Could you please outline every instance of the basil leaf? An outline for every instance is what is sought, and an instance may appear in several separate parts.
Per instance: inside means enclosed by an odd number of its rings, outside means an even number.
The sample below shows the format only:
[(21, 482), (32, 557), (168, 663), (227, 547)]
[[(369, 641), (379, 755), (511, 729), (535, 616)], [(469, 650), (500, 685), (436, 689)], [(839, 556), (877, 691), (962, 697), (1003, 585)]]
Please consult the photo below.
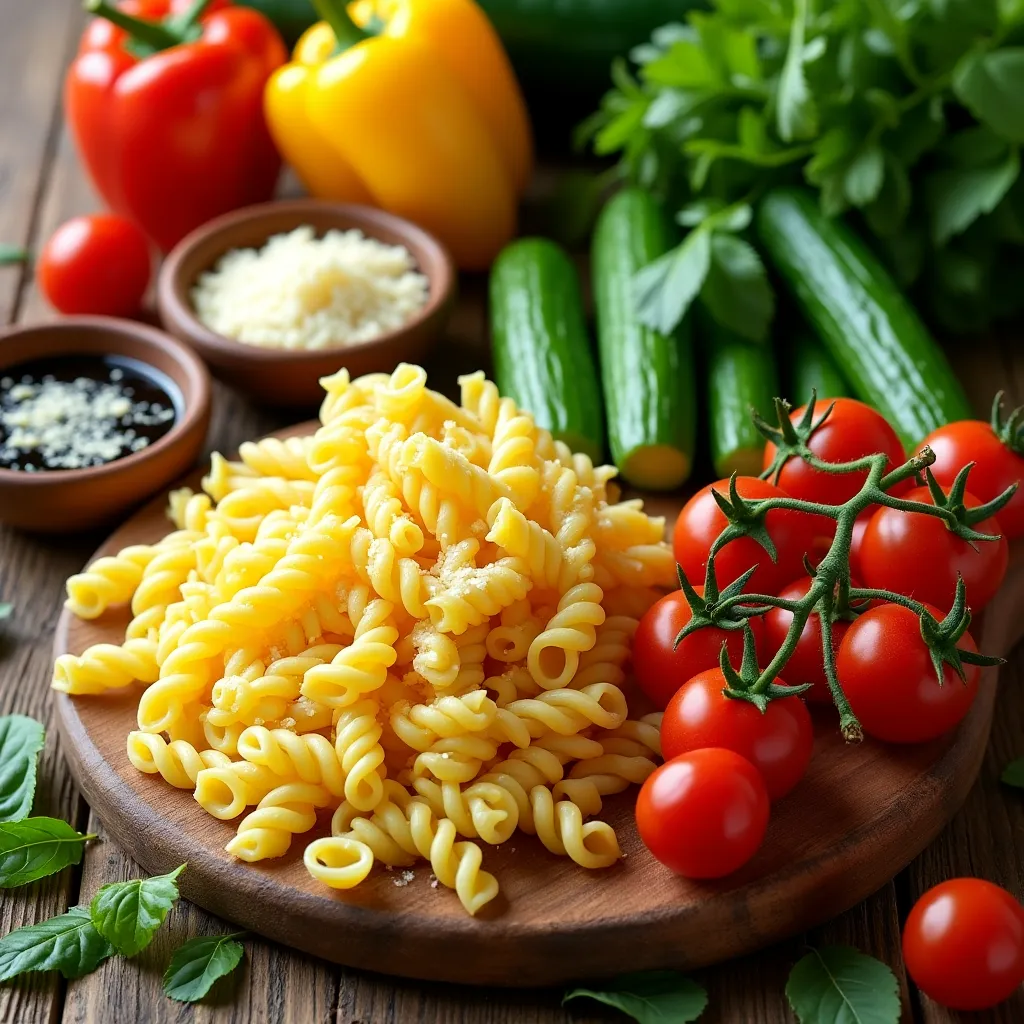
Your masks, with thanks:
[(979, 120), (1010, 141), (1024, 142), (1024, 105), (1019, 100), (1024, 91), (1024, 47), (1005, 47), (985, 53), (969, 53), (958, 62), (953, 73), (953, 91)]
[(0, 266), (21, 264), (27, 261), (29, 257), (28, 251), (19, 246), (6, 243), (0, 243)]
[(872, 145), (861, 151), (847, 168), (844, 177), (844, 189), (846, 197), (854, 207), (863, 207), (877, 197), (881, 189), (885, 173), (884, 155), (879, 145)]
[(633, 281), (637, 317), (645, 325), (664, 334), (671, 334), (682, 320), (692, 301), (700, 291), (709, 270), (711, 259), (711, 239), (709, 230), (699, 227), (689, 233), (681, 244), (638, 272)]
[(183, 864), (168, 874), (107, 884), (98, 891), (92, 901), (90, 909), (92, 920), (98, 932), (114, 946), (118, 953), (128, 957), (134, 956), (149, 944), (179, 895), (176, 879), (187, 866)]
[(205, 997), (217, 979), (233, 972), (244, 956), (244, 946), (235, 940), (242, 932), (220, 936), (198, 937), (182, 945), (173, 955), (164, 976), (163, 983), (164, 992), (171, 998), (183, 1002), (195, 1002)]
[(811, 95), (804, 72), (804, 43), (808, 9), (807, 0), (795, 0), (793, 21), (790, 27), (789, 46), (778, 84), (777, 109), (776, 116), (779, 136), (786, 142), (815, 137), (818, 130), (818, 117), (816, 105)]
[(74, 979), (90, 973), (115, 952), (110, 944), (95, 930), (87, 908), (80, 906), (69, 909), (67, 913), (40, 923), (19, 928), (0, 939), (0, 981), (5, 981), (23, 973), (56, 969), (67, 979)]
[(1024, 788), (1024, 757), (1011, 762), (1005, 767), (1000, 777), (1002, 782), (1007, 785), (1017, 788)]
[(35, 817), (13, 822), (0, 823), (0, 888), (10, 888), (23, 885), (55, 873), (70, 865), (81, 863), (85, 843), (96, 836), (81, 834), (62, 820), (46, 817)]
[(624, 975), (609, 981), (606, 987), (600, 989), (584, 988), (573, 989), (564, 995), (562, 1005), (576, 998), (589, 998), (619, 1010), (641, 1024), (684, 1024), (697, 1020), (707, 1006), (707, 995), (703, 988), (679, 972), (671, 971), (651, 971)]
[(37, 758), (45, 740), (44, 728), (37, 720), (21, 715), (0, 716), (0, 821), (14, 821), (26, 817), (31, 810), (36, 786)]
[(712, 254), (710, 268), (699, 296), (716, 321), (744, 337), (754, 341), (764, 341), (774, 312), (774, 297), (762, 262), (756, 251), (745, 241), (731, 234), (722, 234), (715, 232), (711, 244)]
[(1000, 163), (980, 168), (961, 168), (938, 171), (928, 176), (925, 181), (926, 195), (931, 217), (931, 234), (936, 245), (942, 246), (952, 237), (964, 231), (983, 214), (991, 213), (999, 204), (1017, 179), (1020, 172), (1020, 157), (1017, 149), (1012, 149)]
[(796, 964), (789, 977), (785, 993), (800, 1024), (898, 1024), (901, 1012), (898, 984), (892, 972), (885, 964), (850, 947), (828, 947), (811, 951)]

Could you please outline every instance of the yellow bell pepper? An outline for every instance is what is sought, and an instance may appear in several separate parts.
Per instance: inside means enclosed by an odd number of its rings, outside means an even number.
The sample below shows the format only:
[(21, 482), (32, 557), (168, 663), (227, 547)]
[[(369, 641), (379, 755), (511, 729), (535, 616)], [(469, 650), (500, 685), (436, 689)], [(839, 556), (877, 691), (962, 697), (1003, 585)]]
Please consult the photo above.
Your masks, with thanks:
[(442, 238), (462, 269), (485, 269), (515, 231), (516, 198), (533, 168), (530, 131), (522, 99), (505, 55), (487, 19), (472, 0), (365, 0), (347, 9), (342, 0), (314, 0), (325, 21), (313, 26), (298, 42), (292, 63), (278, 70), (268, 82), (265, 99), (266, 116), (277, 146), (312, 194), (327, 198), (373, 203), (415, 221)]

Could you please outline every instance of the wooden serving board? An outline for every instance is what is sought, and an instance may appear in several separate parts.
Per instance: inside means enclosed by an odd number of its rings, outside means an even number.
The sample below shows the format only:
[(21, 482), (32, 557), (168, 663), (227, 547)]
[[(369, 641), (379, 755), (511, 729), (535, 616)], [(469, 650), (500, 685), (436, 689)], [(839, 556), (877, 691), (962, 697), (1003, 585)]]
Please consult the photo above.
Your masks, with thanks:
[[(414, 978), (483, 985), (536, 986), (645, 969), (697, 967), (745, 954), (832, 918), (873, 893), (902, 869), (934, 838), (962, 803), (979, 770), (990, 729), (998, 673), (985, 669), (976, 701), (958, 731), (933, 743), (903, 748), (875, 744), (845, 745), (838, 734), (836, 714), (828, 710), (817, 719), (815, 750), (806, 779), (774, 806), (764, 846), (749, 864), (727, 879), (707, 884), (680, 879), (655, 861), (640, 842), (633, 823), (634, 789), (606, 801), (603, 817), (616, 828), (625, 858), (609, 870), (590, 872), (548, 853), (535, 838), (518, 832), (502, 847), (484, 847), (484, 867), (498, 877), (502, 893), (475, 918), (466, 915), (453, 892), (429, 885), (430, 865), (420, 862), (410, 883), (378, 866), (361, 886), (342, 894), (310, 879), (301, 860), (306, 841), (329, 832), (326, 814), (315, 833), (297, 837), (287, 857), (254, 865), (240, 863), (223, 851), (236, 826), (208, 816), (188, 793), (135, 770), (125, 755), (125, 736), (135, 725), (138, 690), (99, 697), (55, 696), (57, 720), (73, 775), (110, 834), (145, 870), (159, 874), (188, 861), (180, 882), (182, 894), (205, 909), (274, 940), (340, 964)], [(1005, 655), (1024, 631), (1019, 609), (1024, 592), (1024, 552), (1015, 549), (1006, 582), (975, 633), (982, 651)], [(122, 641), (127, 613), (112, 613), (88, 623), (63, 612), (58, 624), (54, 651), (79, 653), (92, 643)], [(169, 530), (162, 497), (141, 510), (102, 545), (96, 555), (112, 553), (127, 545), (155, 541)], [(674, 518), (679, 499), (651, 499), (652, 509)], [(277, 436), (309, 432), (306, 424)]]

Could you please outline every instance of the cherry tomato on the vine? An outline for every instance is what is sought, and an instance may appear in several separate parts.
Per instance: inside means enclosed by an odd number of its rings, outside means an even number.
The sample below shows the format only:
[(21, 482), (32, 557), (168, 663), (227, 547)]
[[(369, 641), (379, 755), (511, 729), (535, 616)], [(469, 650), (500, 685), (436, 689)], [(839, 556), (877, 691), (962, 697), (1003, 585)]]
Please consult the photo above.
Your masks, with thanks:
[(74, 217), (59, 227), (44, 246), (37, 264), (37, 278), (40, 288), (51, 305), (64, 314), (100, 314), (114, 316), (129, 316), (138, 311), (150, 279), (151, 259), (148, 242), (140, 228), (131, 221), (112, 213)]
[[(934, 739), (956, 726), (966, 715), (977, 693), (979, 670), (976, 665), (964, 664), (966, 682), (962, 681), (950, 665), (943, 665), (943, 681), (940, 685), (921, 631), (919, 617), (908, 608), (894, 604), (885, 604), (868, 610), (851, 624), (840, 646), (837, 661), (838, 678), (852, 709), (867, 734), (885, 742), (914, 743)], [(958, 648), (976, 653), (977, 649), (969, 632), (958, 640)], [(942, 619), (942, 611), (926, 606), (937, 619)]]
[[(766, 529), (776, 548), (778, 558), (774, 563), (763, 547), (750, 537), (739, 537), (726, 544), (715, 556), (716, 577), (719, 588), (723, 588), (754, 566), (758, 566), (744, 588), (747, 592), (775, 593), (778, 588), (801, 574), (804, 553), (811, 550), (816, 518), (792, 510), (777, 509), (769, 512), (766, 518)], [(720, 480), (701, 489), (683, 507), (676, 522), (673, 537), (674, 556), (692, 584), (703, 584), (710, 547), (729, 524), (711, 493), (713, 489), (728, 498), (729, 480)], [(754, 500), (785, 497), (785, 493), (774, 485), (754, 477), (739, 476), (737, 480), (737, 492), (743, 498)]]
[(753, 764), (761, 773), (771, 800), (776, 800), (790, 791), (805, 774), (813, 748), (813, 727), (809, 712), (799, 696), (771, 700), (764, 714), (748, 701), (729, 697), (722, 692), (727, 683), (720, 668), (712, 668), (693, 677), (679, 689), (668, 704), (661, 726), (662, 754), (668, 760), (688, 752), (707, 747), (720, 747), (735, 751)]
[[(809, 616), (797, 641), (797, 646), (782, 670), (791, 685), (813, 684), (812, 689), (804, 693), (804, 698), (817, 703), (832, 704), (832, 696), (828, 686), (823, 663), (821, 621), (818, 613), (814, 612)], [(793, 618), (792, 612), (779, 608), (772, 608), (764, 617), (766, 659), (772, 658), (783, 645)], [(795, 581), (779, 592), (778, 597), (790, 600), (799, 600), (806, 596), (812, 584), (811, 578), (806, 576)], [(851, 623), (843, 618), (833, 623), (833, 646), (836, 652)]]
[(860, 554), (868, 524), (879, 506), (871, 506), (859, 514), (854, 522), (849, 559), (849, 566), (854, 574), (860, 574)]
[[(811, 436), (807, 446), (821, 460), (834, 463), (848, 462), (875, 453), (887, 455), (890, 470), (900, 466), (905, 460), (904, 449), (894, 429), (880, 413), (861, 402), (848, 398), (818, 399), (815, 408), (815, 418), (820, 417), (834, 401), (834, 408), (823, 424)], [(778, 485), (790, 495), (800, 499), (834, 505), (844, 503), (860, 491), (868, 471), (833, 475), (814, 468), (796, 456), (786, 462), (777, 481)], [(762, 463), (765, 469), (771, 465), (777, 450), (773, 442), (767, 442)], [(790, 419), (797, 424), (806, 410), (804, 406), (791, 412)], [(906, 482), (893, 489), (893, 493), (899, 493), (911, 486)]]
[(937, 1002), (956, 1010), (980, 1010), (990, 1008), (1011, 996), (1024, 979), (1024, 912), (1016, 899), (1000, 886), (977, 878), (955, 878), (940, 884), (927, 891), (912, 908), (903, 931), (903, 957), (908, 972), (919, 988)]
[[(999, 539), (978, 542), (973, 546), (950, 531), (941, 519), (924, 513), (908, 512), (882, 507), (873, 515), (865, 531), (858, 560), (858, 571), (866, 587), (890, 590), (937, 606), (947, 612), (953, 604), (958, 574), (963, 577), (969, 606), (978, 611), (989, 602), (1000, 586), (1008, 566), (1008, 543), (1000, 534), (996, 519), (989, 518), (974, 526), (975, 530), (993, 535)], [(919, 487), (907, 493), (905, 499), (933, 505), (928, 487)], [(968, 508), (981, 504), (969, 491), (963, 498)]]
[[(959, 471), (968, 463), (975, 462), (968, 478), (968, 488), (983, 504), (997, 497), (1014, 483), (1024, 480), (1024, 457), (1010, 449), (995, 433), (990, 424), (979, 421), (960, 421), (941, 427), (926, 438), (924, 443), (932, 448), (937, 458), (931, 469), (936, 479), (944, 489), (948, 489)], [(995, 515), (1001, 530), (1009, 540), (1024, 534), (1024, 486), (1020, 486), (1008, 503)]]
[(653, 856), (675, 872), (688, 878), (709, 879), (722, 877), (735, 871), (750, 859), (761, 845), (769, 820), (770, 804), (764, 781), (755, 767), (734, 751), (718, 748), (706, 748), (684, 754), (660, 766), (643, 784), (636, 803), (636, 817), (639, 834)]
[[(673, 649), (676, 636), (691, 619), (691, 610), (681, 590), (666, 595), (649, 608), (640, 621), (633, 639), (633, 667), (635, 679), (643, 691), (660, 709), (664, 709), (670, 699), (683, 683), (696, 674), (718, 665), (723, 643), (727, 644), (730, 660), (738, 666), (743, 654), (743, 630), (724, 630), (711, 626), (697, 630), (686, 637)], [(755, 639), (755, 648), (760, 653), (763, 635), (763, 624), (758, 616), (749, 620)], [(697, 586), (696, 591), (703, 597), (703, 586)]]

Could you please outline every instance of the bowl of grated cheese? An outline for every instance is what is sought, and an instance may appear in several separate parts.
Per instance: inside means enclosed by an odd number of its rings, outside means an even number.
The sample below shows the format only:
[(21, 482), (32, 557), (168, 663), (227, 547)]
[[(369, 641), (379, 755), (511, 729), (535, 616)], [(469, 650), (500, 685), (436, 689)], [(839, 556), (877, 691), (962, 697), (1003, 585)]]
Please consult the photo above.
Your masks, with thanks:
[(168, 255), (159, 275), (157, 291), (159, 313), (166, 330), (196, 349), (217, 376), (266, 405), (313, 406), (323, 397), (319, 380), (346, 366), (352, 375), (391, 370), (400, 362), (420, 362), (437, 341), (452, 311), (457, 276), (447, 251), (435, 237), (407, 220), (371, 207), (304, 199), (273, 202), (235, 211), (214, 220), (189, 235)]
[(116, 520), (164, 486), (179, 478), (193, 465), (205, 441), (211, 411), (211, 384), (206, 366), (190, 349), (158, 329), (131, 321), (95, 316), (74, 316), (52, 322), (0, 331), (0, 521), (33, 532), (70, 532), (84, 530)]

